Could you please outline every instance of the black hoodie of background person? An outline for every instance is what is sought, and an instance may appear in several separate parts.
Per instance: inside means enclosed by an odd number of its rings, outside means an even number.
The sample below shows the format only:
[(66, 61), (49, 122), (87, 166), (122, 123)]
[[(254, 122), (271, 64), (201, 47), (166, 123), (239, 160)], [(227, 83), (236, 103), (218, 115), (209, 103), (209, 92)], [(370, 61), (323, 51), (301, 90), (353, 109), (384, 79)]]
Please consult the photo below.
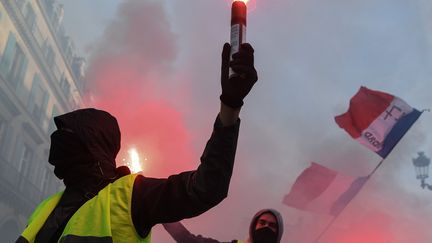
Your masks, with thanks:
[[(120, 131), (116, 119), (107, 112), (94, 109), (81, 109), (56, 117), (55, 122), (58, 129), (52, 136), (49, 162), (55, 166), (55, 175), (64, 181), (66, 188), (60, 201), (47, 220), (38, 234), (35, 243), (57, 242), (68, 220), (85, 202), (94, 196), (109, 183), (120, 177), (116, 172), (115, 158), (120, 148)], [(139, 175), (135, 179), (132, 195), (132, 219), (135, 227), (140, 236), (145, 237), (154, 225), (160, 223), (174, 222), (182, 219), (196, 216), (216, 205), (227, 196), (235, 156), (240, 120), (235, 125), (224, 127), (218, 117), (214, 125), (212, 134), (201, 157), (201, 163), (197, 170), (185, 172), (162, 179), (151, 178)]]
[(283, 233), (284, 229), (283, 224), (283, 219), (281, 215), (277, 210), (273, 209), (262, 209), (255, 214), (252, 219), (249, 228), (249, 238), (251, 239), (255, 230), (258, 220), (263, 214), (268, 213), (272, 214), (276, 219), (278, 227), (277, 232), (277, 237), (276, 242), (279, 243), (281, 240)]
[[(186, 227), (185, 228), (181, 222), (176, 222), (174, 223), (162, 224), (165, 229), (177, 243), (235, 243), (239, 240), (233, 240), (229, 242), (223, 242), (210, 238), (204, 237), (200, 235), (195, 235), (189, 232)], [(277, 211), (273, 209), (263, 209), (256, 213), (253, 217), (249, 226), (249, 237), (248, 241), (243, 243), (250, 243), (258, 220), (260, 216), (266, 213), (269, 213), (275, 216), (277, 222), (278, 228), (276, 233), (277, 235), (276, 243), (280, 243), (283, 233), (283, 220), (281, 214)]]

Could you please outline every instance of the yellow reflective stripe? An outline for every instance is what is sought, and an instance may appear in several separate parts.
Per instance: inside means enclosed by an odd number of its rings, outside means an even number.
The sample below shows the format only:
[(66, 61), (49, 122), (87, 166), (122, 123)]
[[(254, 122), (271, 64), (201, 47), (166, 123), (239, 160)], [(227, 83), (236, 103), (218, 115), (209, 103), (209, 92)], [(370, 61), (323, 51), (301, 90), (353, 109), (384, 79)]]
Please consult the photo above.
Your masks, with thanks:
[(63, 195), (63, 190), (51, 196), (46, 199), (38, 206), (30, 217), (28, 221), (28, 225), (24, 231), (21, 235), (24, 238), (30, 243), (33, 243), (37, 234), (44, 224), (47, 219), (58, 203)]
[(101, 237), (87, 236), (83, 236), (67, 235), (58, 242), (61, 243), (90, 243), (88, 242), (95, 243), (113, 243), (113, 239), (110, 237)]

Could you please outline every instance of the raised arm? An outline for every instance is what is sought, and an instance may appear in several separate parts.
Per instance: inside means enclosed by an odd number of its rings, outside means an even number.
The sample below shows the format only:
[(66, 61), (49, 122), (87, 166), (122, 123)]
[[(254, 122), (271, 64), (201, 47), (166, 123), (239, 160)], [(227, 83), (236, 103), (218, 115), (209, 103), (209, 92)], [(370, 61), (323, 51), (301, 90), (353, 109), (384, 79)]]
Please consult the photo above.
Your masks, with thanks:
[[(257, 80), (257, 75), (253, 63), (253, 48), (248, 44), (243, 45), (238, 53), (233, 56), (233, 61), (229, 61), (230, 45), (225, 43), (222, 54), (222, 70), (221, 80), (222, 90), (220, 111), (213, 126), (213, 131), (201, 157), (201, 163), (196, 171), (185, 172), (163, 179), (147, 178), (139, 175), (135, 181), (132, 199), (132, 218), (136, 229), (141, 236), (146, 236), (154, 224), (173, 222), (199, 215), (216, 205), (226, 197), (228, 192), (230, 179), (232, 174), (240, 122), (239, 115), (240, 109), (243, 104), (243, 100)], [(231, 80), (228, 76), (229, 66), (240, 75)]]

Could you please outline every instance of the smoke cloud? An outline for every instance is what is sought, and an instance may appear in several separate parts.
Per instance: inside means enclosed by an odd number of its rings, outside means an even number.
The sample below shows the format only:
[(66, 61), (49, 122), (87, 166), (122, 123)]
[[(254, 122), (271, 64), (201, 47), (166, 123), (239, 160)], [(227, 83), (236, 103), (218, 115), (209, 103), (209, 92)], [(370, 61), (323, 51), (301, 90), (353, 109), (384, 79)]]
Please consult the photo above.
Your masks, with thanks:
[[(432, 102), (430, 77), (432, 36), (430, 29), (430, 14), (432, 7), (427, 1), (380, 0), (319, 2), (314, 0), (288, 1), (256, 1), (256, 9), (249, 13), (247, 40), (254, 45), (259, 81), (246, 99), (241, 115), (242, 122), (236, 161), (228, 198), (219, 205), (201, 216), (183, 221), (191, 232), (224, 241), (247, 238), (249, 223), (255, 212), (262, 208), (274, 208), (280, 211), (284, 218), (285, 233), (282, 242), (312, 243), (330, 221), (332, 217), (297, 210), (283, 205), (281, 201), (299, 174), (313, 161), (351, 176), (364, 176), (371, 172), (381, 159), (353, 140), (335, 124), (333, 117), (346, 111), (349, 99), (361, 85), (394, 94), (418, 109), (427, 108)], [(223, 43), (229, 40), (229, 1), (207, 1), (193, 0), (171, 1), (150, 1), (128, 0), (120, 3), (116, 14), (99, 39), (93, 43), (88, 75), (91, 93), (90, 102), (100, 108), (106, 109), (118, 118), (122, 130), (123, 152), (117, 163), (121, 163), (128, 146), (135, 146), (148, 160), (144, 166), (144, 173), (149, 176), (164, 176), (196, 167), (218, 109), (220, 54)], [(321, 239), (320, 243), (429, 243), (432, 238), (428, 225), (432, 218), (432, 205), (429, 192), (420, 188), (411, 161), (419, 150), (423, 150), (431, 157), (431, 115), (427, 113), (420, 118), (374, 175)], [(154, 242), (174, 242), (158, 225), (153, 235)]]
[(119, 5), (116, 16), (104, 32), (91, 54), (88, 75), (88, 89), (91, 95), (89, 99), (90, 104), (110, 112), (118, 119), (122, 133), (122, 150), (117, 161), (119, 165), (128, 160), (127, 150), (133, 147), (137, 149), (143, 162), (144, 172), (156, 176), (168, 175), (183, 170), (190, 169), (193, 155), (190, 142), (190, 134), (185, 125), (183, 116), (176, 106), (174, 102), (181, 98), (181, 92), (175, 92), (176, 85), (170, 75), (173, 69), (172, 65), (177, 56), (176, 37), (173, 33), (162, 5), (156, 2), (142, 1), (125, 1)]

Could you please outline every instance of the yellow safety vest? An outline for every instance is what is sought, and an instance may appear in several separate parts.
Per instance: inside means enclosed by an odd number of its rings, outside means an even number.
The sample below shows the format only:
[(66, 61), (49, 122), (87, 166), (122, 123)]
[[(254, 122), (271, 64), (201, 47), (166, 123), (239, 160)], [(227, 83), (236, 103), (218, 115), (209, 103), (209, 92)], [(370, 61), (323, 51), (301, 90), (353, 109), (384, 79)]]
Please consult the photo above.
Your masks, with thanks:
[[(98, 193), (98, 195), (88, 201), (78, 209), (68, 222), (58, 242), (63, 243), (97, 242), (98, 243), (150, 243), (151, 239), (151, 233), (144, 239), (140, 237), (136, 231), (132, 221), (131, 204), (133, 185), (137, 175), (134, 174), (125, 176), (108, 185)], [(28, 243), (34, 243), (37, 234), (44, 224), (48, 217), (60, 200), (63, 192), (59, 192), (43, 201), (36, 209), (30, 218), (28, 226), (21, 235), (21, 239), (25, 239)]]

